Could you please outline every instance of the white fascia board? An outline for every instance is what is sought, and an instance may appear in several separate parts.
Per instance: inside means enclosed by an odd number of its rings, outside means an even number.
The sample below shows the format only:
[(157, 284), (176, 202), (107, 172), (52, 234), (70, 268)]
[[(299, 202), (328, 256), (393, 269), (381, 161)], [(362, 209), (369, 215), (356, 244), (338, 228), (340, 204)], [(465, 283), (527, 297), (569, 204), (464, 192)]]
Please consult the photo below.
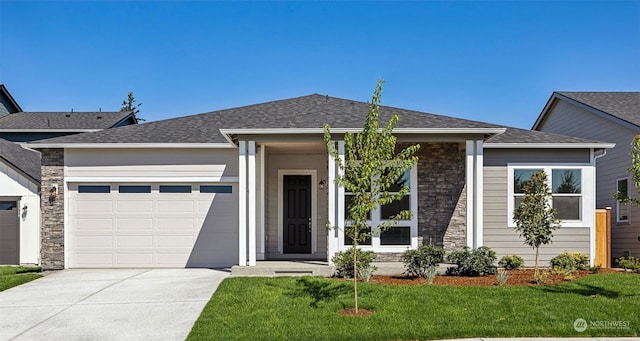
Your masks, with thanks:
[[(324, 128), (267, 128), (263, 129), (259, 128), (252, 128), (250, 129), (220, 129), (220, 132), (225, 135), (231, 134), (250, 135), (284, 134), (311, 134), (324, 133)], [(461, 134), (467, 133), (488, 134), (498, 134), (506, 132), (506, 128), (397, 128), (393, 129), (393, 133), (411, 133), (415, 134), (420, 133), (438, 133)], [(331, 128), (332, 133), (360, 132), (362, 128)]]
[(104, 130), (102, 129), (0, 129), (0, 132), (24, 132), (29, 133), (56, 132), (68, 132), (73, 133), (94, 132)]
[(138, 148), (148, 149), (157, 148), (159, 149), (170, 148), (237, 148), (234, 144), (220, 143), (30, 143), (26, 145), (32, 149), (54, 148), (77, 149), (91, 149), (95, 148), (99, 149)]
[(529, 148), (550, 149), (580, 149), (593, 148), (610, 149), (615, 147), (616, 143), (485, 143), (483, 147), (485, 149), (493, 149), (514, 148), (525, 149)]

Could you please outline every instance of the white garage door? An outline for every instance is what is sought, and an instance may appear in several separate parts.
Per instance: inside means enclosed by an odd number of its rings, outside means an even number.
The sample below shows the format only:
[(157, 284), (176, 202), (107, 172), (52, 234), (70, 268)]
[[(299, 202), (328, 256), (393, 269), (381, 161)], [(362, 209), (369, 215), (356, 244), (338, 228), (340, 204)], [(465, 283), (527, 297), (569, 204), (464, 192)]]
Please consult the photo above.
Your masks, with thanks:
[(117, 184), (69, 183), (68, 268), (105, 267), (226, 267), (237, 263), (238, 247), (238, 207), (237, 186), (233, 184)]

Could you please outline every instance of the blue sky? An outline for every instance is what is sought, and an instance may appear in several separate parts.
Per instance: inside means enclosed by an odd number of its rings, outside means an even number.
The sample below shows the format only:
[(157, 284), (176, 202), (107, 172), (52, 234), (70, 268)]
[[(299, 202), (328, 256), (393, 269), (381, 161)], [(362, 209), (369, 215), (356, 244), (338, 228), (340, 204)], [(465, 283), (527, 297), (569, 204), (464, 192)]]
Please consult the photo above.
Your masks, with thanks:
[(529, 129), (554, 90), (579, 91), (640, 91), (640, 1), (542, 1), (520, 2), (499, 1), (329, 2), (229, 2), (207, 1), (178, 2), (162, 1), (47, 1), (41, 2), (0, 0), (0, 79), (25, 111), (74, 111), (118, 110), (128, 91), (133, 91), (142, 104), (140, 116), (149, 121), (317, 93), (367, 102), (379, 77), (386, 80), (382, 104)]

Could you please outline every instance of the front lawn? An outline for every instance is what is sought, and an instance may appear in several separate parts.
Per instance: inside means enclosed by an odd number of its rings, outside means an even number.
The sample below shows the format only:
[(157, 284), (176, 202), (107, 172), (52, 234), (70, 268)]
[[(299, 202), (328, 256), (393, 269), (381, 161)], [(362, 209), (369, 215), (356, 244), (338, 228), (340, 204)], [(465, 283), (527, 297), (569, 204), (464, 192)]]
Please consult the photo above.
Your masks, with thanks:
[(0, 292), (10, 288), (23, 284), (42, 277), (43, 276), (37, 273), (41, 271), (40, 267), (9, 266), (0, 266)]
[[(374, 314), (364, 317), (342, 316), (337, 313), (341, 308), (352, 308), (352, 283), (316, 277), (245, 278), (239, 277), (226, 279), (219, 287), (195, 324), (189, 336), (190, 340), (414, 340), (476, 337), (579, 336), (640, 336), (640, 275), (607, 273), (589, 276), (576, 281), (550, 286), (460, 287), (431, 285), (413, 286), (399, 286), (364, 283), (359, 286), (360, 307), (373, 310)], [(587, 330), (580, 333), (574, 329), (574, 321), (580, 318), (587, 321)]]

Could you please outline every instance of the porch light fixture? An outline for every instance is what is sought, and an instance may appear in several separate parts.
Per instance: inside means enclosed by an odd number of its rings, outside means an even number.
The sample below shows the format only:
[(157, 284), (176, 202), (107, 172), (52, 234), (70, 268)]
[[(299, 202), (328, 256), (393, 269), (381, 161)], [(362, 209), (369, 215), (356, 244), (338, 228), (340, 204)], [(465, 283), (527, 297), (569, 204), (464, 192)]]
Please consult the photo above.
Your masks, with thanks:
[(326, 186), (326, 179), (321, 179), (319, 183), (319, 186), (321, 190), (324, 190)]
[(25, 204), (22, 208), (22, 215), (25, 216), (26, 216), (26, 215), (28, 211), (28, 206)]
[(53, 184), (50, 190), (49, 191), (49, 201), (50, 205), (53, 205), (54, 201), (55, 202), (58, 190), (57, 185), (58, 184)]

